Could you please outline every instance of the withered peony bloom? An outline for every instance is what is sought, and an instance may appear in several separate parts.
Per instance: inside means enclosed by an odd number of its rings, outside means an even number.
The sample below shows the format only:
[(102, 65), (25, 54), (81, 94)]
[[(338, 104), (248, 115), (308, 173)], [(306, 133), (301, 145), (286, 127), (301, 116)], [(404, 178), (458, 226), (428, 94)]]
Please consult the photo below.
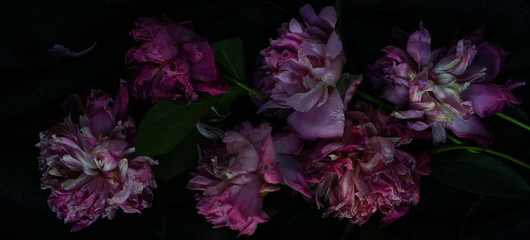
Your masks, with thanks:
[(449, 48), (439, 48), (431, 51), (431, 38), (427, 30), (420, 23), (420, 29), (409, 36), (404, 32), (398, 31), (408, 38), (405, 50), (390, 45), (384, 49), (387, 54), (369, 67), (368, 75), (373, 80), (376, 87), (383, 87), (382, 98), (401, 106), (407, 106), (411, 109), (394, 112), (394, 116), (405, 119), (416, 119), (425, 118), (414, 125), (414, 129), (421, 130), (431, 127), (435, 144), (446, 140), (446, 127), (459, 137), (473, 139), (484, 147), (492, 142), (492, 136), (485, 128), (481, 118), (502, 110), (504, 104), (513, 105), (521, 102), (509, 91), (525, 83), (508, 81), (504, 86), (490, 83), (498, 76), (507, 54), (502, 48), (489, 42), (483, 42), (483, 33), (481, 28), (468, 39), (462, 39)]
[(307, 161), (307, 178), (309, 182), (317, 184), (316, 193), (317, 206), (326, 206), (325, 215), (332, 214), (337, 217), (349, 219), (354, 224), (364, 224), (378, 209), (384, 216), (381, 220), (381, 226), (385, 226), (405, 214), (409, 209), (411, 204), (417, 204), (419, 200), (419, 181), (420, 175), (427, 175), (430, 171), (429, 165), (430, 160), (426, 154), (417, 159), (411, 154), (398, 148), (400, 146), (409, 143), (412, 136), (418, 134), (413, 130), (401, 124), (394, 118), (385, 115), (381, 112), (364, 105), (360, 105), (357, 111), (348, 112), (347, 125), (342, 139), (332, 140), (324, 140), (304, 154)]
[(298, 153), (301, 147), (297, 136), (292, 133), (286, 132), (280, 134), (274, 139), (271, 135), (271, 127), (265, 122), (255, 129), (250, 123), (245, 122), (234, 131), (227, 131), (223, 139), (224, 144), (217, 144), (205, 152), (203, 161), (198, 167), (188, 185), (189, 189), (202, 191), (196, 195), (198, 212), (205, 216), (207, 220), (214, 224), (214, 228), (226, 226), (243, 234), (252, 235), (258, 224), (268, 221), (276, 211), (271, 209), (263, 208), (263, 199), (267, 193), (279, 190), (279, 183), (284, 181), (294, 189), (310, 196), (309, 188), (303, 176), (302, 168), (289, 155)]
[(333, 7), (325, 7), (317, 16), (311, 5), (304, 5), (299, 11), (304, 21), (303, 24), (293, 18), (289, 23), (285, 23), (279, 31), (281, 37), (270, 41), (270, 46), (261, 51), (263, 76), (258, 76), (256, 83), (257, 89), (266, 94), (270, 99), (260, 104), (259, 112), (271, 111), (280, 116), (287, 116), (287, 122), (289, 126), (299, 133), (302, 139), (309, 140), (320, 138), (332, 138), (341, 136), (344, 129), (344, 113), (345, 107), (344, 100), (345, 96), (341, 96), (337, 88), (337, 84), (342, 74), (342, 68), (346, 60), (341, 41), (335, 28), (336, 18), (336, 13)]
[(138, 98), (150, 98), (154, 102), (184, 98), (188, 103), (198, 98), (197, 92), (205, 92), (215, 95), (229, 91), (224, 80), (220, 79), (220, 72), (215, 63), (213, 51), (207, 40), (191, 30), (191, 22), (174, 23), (165, 16), (161, 21), (154, 18), (141, 18), (136, 23), (137, 28), (131, 31), (131, 35), (139, 44), (128, 51), (126, 55), (126, 64), (128, 69), (136, 70), (136, 74), (132, 84), (133, 95)]
[(128, 102), (127, 91), (122, 82), (120, 92), (114, 101), (110, 96), (99, 90), (93, 90), (86, 100), (77, 95), (72, 95), (65, 103), (65, 108), (69, 114), (64, 120), (51, 129), (40, 134), (40, 141), (37, 145), (40, 149), (39, 165), (41, 172), (41, 185), (43, 189), (52, 189), (47, 203), (60, 219), (64, 219), (65, 223), (76, 222), (71, 231), (77, 231), (91, 224), (101, 216), (111, 219), (118, 208), (127, 213), (137, 213), (150, 206), (152, 198), (152, 190), (156, 185), (150, 166), (157, 163), (149, 157), (141, 156), (134, 157), (135, 127), (133, 120), (125, 115)]

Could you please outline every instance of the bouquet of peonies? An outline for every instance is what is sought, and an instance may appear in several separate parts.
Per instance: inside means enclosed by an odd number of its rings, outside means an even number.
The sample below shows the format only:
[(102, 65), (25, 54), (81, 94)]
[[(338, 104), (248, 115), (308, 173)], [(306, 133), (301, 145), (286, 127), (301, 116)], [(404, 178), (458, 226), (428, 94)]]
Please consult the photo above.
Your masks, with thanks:
[[(333, 6), (316, 9), (308, 4), (299, 8), (299, 15), (282, 25), (256, 58), (258, 64), (249, 74), (245, 64), (255, 59), (245, 60), (243, 43), (239, 37), (211, 43), (194, 31), (191, 22), (174, 22), (166, 16), (139, 19), (130, 34), (136, 43), (124, 56), (127, 75), (117, 83), (119, 90), (114, 98), (98, 89), (93, 89), (84, 94), (70, 96), (64, 103), (64, 119), (39, 135), (41, 188), (51, 190), (47, 205), (66, 223), (74, 223), (71, 230), (78, 231), (89, 226), (100, 217), (112, 219), (120, 208), (123, 213), (139, 213), (155, 204), (162, 189), (157, 189), (157, 182), (166, 182), (178, 175), (188, 177), (187, 187), (176, 191), (193, 191), (197, 210), (214, 228), (227, 227), (242, 235), (253, 235), (258, 227), (282, 213), (266, 203), (279, 191), (287, 191), (324, 216), (342, 219), (359, 226), (375, 219), (383, 229), (405, 215), (420, 202), (422, 177), (431, 174), (443, 183), (465, 190), (490, 196), (530, 198), (530, 186), (511, 168), (530, 169), (529, 163), (489, 147), (496, 141), (502, 141), (489, 131), (484, 119), (492, 117), (506, 120), (528, 130), (530, 126), (501, 112), (507, 108), (514, 109), (522, 101), (511, 92), (523, 86), (524, 82), (505, 79), (501, 73), (508, 53), (499, 45), (486, 41), (484, 27), (442, 46), (432, 44), (427, 24), (420, 23), (415, 32), (409, 33), (396, 27), (393, 32), (397, 44), (385, 47), (379, 59), (360, 71), (347, 68), (348, 56), (339, 31), (347, 25), (336, 26), (341, 17)], [(493, 179), (505, 179), (508, 189), (517, 179), (518, 191), (489, 190), (472, 182), (485, 177), (486, 172)], [(152, 106), (142, 117), (138, 130), (132, 117), (127, 115), (130, 96)], [(49, 50), (61, 56), (72, 56), (72, 52), (62, 46)]]

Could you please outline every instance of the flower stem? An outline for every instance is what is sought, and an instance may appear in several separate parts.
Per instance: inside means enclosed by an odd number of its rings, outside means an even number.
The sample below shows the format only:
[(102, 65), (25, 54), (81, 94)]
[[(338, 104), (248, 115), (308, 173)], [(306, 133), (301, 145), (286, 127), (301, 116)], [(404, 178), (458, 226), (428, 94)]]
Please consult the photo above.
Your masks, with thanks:
[(445, 137), (451, 141), (457, 144), (463, 144), (465, 143), (456, 137), (452, 135), (448, 135)]
[(382, 107), (388, 110), (393, 110), (394, 108), (394, 107), (387, 103), (370, 95), (363, 92), (357, 89), (355, 92), (355, 96), (357, 96), (363, 99), (373, 103)]
[(470, 145), (447, 145), (449, 146), (444, 146), (434, 149), (430, 151), (431, 154), (435, 154), (447, 151), (458, 150), (471, 150), (479, 152), (483, 152), (503, 158), (528, 169), (530, 169), (530, 164), (524, 162), (516, 158), (506, 154), (489, 149), (483, 149), (479, 147)]
[[(457, 144), (465, 144), (465, 142), (463, 142), (463, 141), (459, 139), (455, 136), (448, 134), (447, 136), (447, 140), (448, 139), (453, 142)], [(472, 153), (480, 153), (474, 150), (467, 149), (467, 151), (471, 152)]]
[(234, 83), (245, 90), (261, 98), (262, 99), (267, 99), (268, 97), (261, 93), (253, 89), (247, 85), (227, 75), (224, 75), (223, 73), (222, 77), (228, 80), (233, 83)]
[(505, 114), (501, 113), (495, 113), (495, 115), (508, 121), (525, 129), (530, 131), (530, 126), (524, 123), (509, 116)]

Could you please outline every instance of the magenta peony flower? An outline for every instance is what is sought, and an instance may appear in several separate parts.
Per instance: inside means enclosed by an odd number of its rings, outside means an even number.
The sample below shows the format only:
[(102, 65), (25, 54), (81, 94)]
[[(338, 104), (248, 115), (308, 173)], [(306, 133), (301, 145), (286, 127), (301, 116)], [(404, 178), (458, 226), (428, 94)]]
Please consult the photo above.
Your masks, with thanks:
[(151, 205), (152, 195), (152, 190), (156, 185), (150, 166), (157, 163), (152, 159), (144, 156), (134, 157), (135, 126), (133, 120), (129, 117), (125, 117), (128, 100), (127, 91), (122, 82), (120, 92), (111, 106), (112, 98), (99, 90), (93, 90), (87, 100), (83, 101), (79, 95), (72, 95), (65, 103), (65, 107), (70, 114), (64, 120), (51, 129), (40, 134), (40, 141), (37, 145), (40, 149), (39, 165), (41, 173), (41, 185), (43, 189), (49, 188), (52, 192), (47, 202), (59, 219), (64, 219), (65, 223), (76, 222), (71, 231), (77, 231), (89, 225), (101, 216), (111, 219), (119, 207), (126, 213), (137, 213)]
[(259, 90), (271, 98), (261, 105), (258, 112), (262, 112), (268, 109), (281, 109), (276, 111), (279, 116), (283, 111), (288, 113), (287, 121), (290, 127), (297, 131), (304, 140), (311, 140), (317, 138), (332, 138), (341, 136), (344, 129), (344, 101), (337, 88), (337, 81), (341, 78), (342, 68), (346, 60), (341, 41), (335, 28), (336, 18), (336, 13), (333, 7), (327, 7), (321, 10), (318, 16), (310, 5), (305, 5), (299, 11), (304, 21), (304, 25), (293, 18), (290, 23), (285, 23), (279, 31), (281, 36), (277, 39), (269, 41), (272, 45), (260, 52), (263, 58), (261, 69), (264, 73), (264, 77), (256, 80), (256, 85)]
[(415, 131), (401, 124), (394, 118), (385, 115), (380, 111), (374, 110), (367, 106), (359, 105), (358, 110), (348, 113), (348, 122), (343, 138), (337, 141), (325, 140), (304, 155), (308, 160), (307, 171), (308, 181), (317, 185), (316, 192), (316, 200), (319, 207), (325, 205), (321, 200), (322, 196), (328, 203), (324, 215), (332, 214), (340, 218), (348, 218), (352, 223), (363, 224), (378, 210), (385, 215), (381, 220), (381, 226), (387, 225), (403, 215), (407, 212), (411, 204), (417, 204), (419, 200), (419, 175), (427, 175), (430, 171), (430, 160), (426, 154), (417, 159), (409, 153), (399, 149), (399, 146), (409, 143), (412, 136), (416, 135)]
[(165, 16), (162, 21), (152, 18), (140, 18), (136, 23), (137, 28), (131, 31), (131, 36), (140, 44), (128, 51), (126, 55), (126, 64), (128, 69), (139, 71), (132, 85), (133, 95), (138, 98), (151, 98), (153, 102), (183, 98), (188, 102), (198, 99), (196, 92), (205, 92), (215, 95), (229, 91), (224, 81), (220, 79), (220, 73), (215, 63), (213, 50), (205, 39), (192, 31), (190, 22), (174, 23)]
[(491, 144), (492, 136), (485, 128), (480, 118), (502, 110), (505, 104), (511, 105), (520, 103), (509, 90), (525, 84), (521, 82), (509, 82), (504, 86), (488, 83), (497, 77), (504, 62), (507, 53), (498, 46), (488, 42), (482, 42), (483, 34), (479, 30), (468, 39), (461, 40), (449, 48), (441, 48), (431, 51), (430, 44), (431, 39), (427, 30), (420, 23), (420, 29), (409, 36), (400, 30), (399, 35), (408, 37), (406, 50), (391, 46), (385, 47), (386, 56), (382, 57), (369, 67), (369, 76), (373, 79), (375, 87), (383, 87), (382, 98), (401, 106), (408, 105), (410, 110), (398, 111), (393, 114), (397, 117), (407, 119), (427, 118), (424, 122), (419, 122), (414, 126), (418, 131), (430, 126), (433, 133), (434, 142), (444, 142), (446, 138), (445, 127), (460, 137), (471, 138), (484, 146)]
[[(269, 220), (276, 211), (268, 209), (263, 209), (263, 198), (267, 193), (279, 190), (279, 186), (275, 185), (281, 182), (284, 178), (296, 188), (307, 191), (308, 195), (309, 188), (305, 180), (298, 177), (303, 176), (301, 167), (296, 168), (296, 163), (289, 162), (290, 159), (285, 159), (280, 164), (277, 160), (277, 152), (285, 156), (300, 150), (299, 141), (289, 134), (281, 134), (275, 142), (271, 134), (271, 127), (265, 122), (255, 129), (246, 121), (235, 131), (226, 132), (224, 139), (225, 146), (215, 146), (205, 153), (204, 157), (206, 161), (200, 164), (188, 184), (189, 189), (203, 191), (195, 195), (198, 202), (197, 206), (199, 213), (205, 216), (207, 220), (213, 223), (215, 228), (226, 226), (243, 234), (252, 235), (258, 224)], [(280, 169), (280, 165), (286, 165), (291, 168), (287, 170)], [(274, 149), (279, 144), (283, 145), (279, 150)], [(284, 174), (293, 174), (288, 176)]]

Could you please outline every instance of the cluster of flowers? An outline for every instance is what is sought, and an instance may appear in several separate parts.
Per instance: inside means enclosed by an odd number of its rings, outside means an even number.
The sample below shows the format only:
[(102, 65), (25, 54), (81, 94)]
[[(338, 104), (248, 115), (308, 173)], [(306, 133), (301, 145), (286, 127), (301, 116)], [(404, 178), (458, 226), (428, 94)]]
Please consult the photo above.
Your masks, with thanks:
[[(65, 223), (76, 222), (71, 231), (77, 231), (89, 225), (101, 216), (111, 219), (119, 207), (126, 213), (137, 213), (151, 205), (156, 182), (151, 167), (158, 162), (147, 156), (135, 156), (135, 147), (136, 127), (132, 118), (126, 115), (129, 96), (126, 82), (120, 81), (120, 92), (114, 100), (107, 94), (98, 89), (94, 90), (85, 98), (75, 94), (65, 101), (66, 118), (51, 129), (40, 134), (40, 142), (36, 145), (40, 150), (39, 164), (41, 173), (41, 185), (43, 189), (50, 188), (52, 192), (48, 199), (49, 206)], [(191, 30), (190, 22), (173, 23), (167, 18), (162, 19), (142, 18), (136, 24), (137, 28), (130, 35), (141, 44), (126, 53), (126, 64), (135, 77), (130, 83), (133, 96), (137, 98), (151, 98), (152, 102), (182, 98), (189, 102), (197, 99), (197, 91), (218, 94), (229, 91), (225, 83), (221, 78), (215, 62), (212, 49), (206, 40)]]
[[(299, 10), (303, 22), (294, 19), (280, 27), (278, 39), (270, 40), (270, 46), (260, 52), (261, 65), (253, 85), (268, 98), (250, 97), (264, 116), (285, 119), (286, 126), (272, 126), (264, 120), (257, 128), (248, 122), (241, 123), (235, 130), (227, 131), (205, 151), (188, 185), (189, 189), (199, 191), (196, 195), (198, 212), (216, 227), (226, 226), (248, 235), (254, 234), (258, 224), (268, 221), (276, 211), (262, 206), (266, 194), (279, 190), (282, 183), (325, 208), (324, 214), (348, 219), (354, 224), (364, 224), (377, 210), (383, 215), (380, 222), (383, 227), (404, 215), (412, 204), (418, 204), (420, 176), (430, 174), (430, 158), (427, 153), (416, 156), (400, 148), (415, 139), (431, 139), (434, 143), (445, 142), (447, 128), (459, 137), (472, 139), (485, 147), (493, 141), (481, 119), (501, 110), (505, 104), (520, 103), (510, 91), (523, 83), (508, 81), (503, 85), (490, 83), (498, 76), (507, 54), (497, 45), (483, 41), (483, 32), (479, 31), (449, 47), (431, 51), (429, 34), (420, 23), (420, 30), (410, 34), (397, 30), (398, 36), (406, 48), (388, 46), (384, 50), (387, 54), (368, 67), (366, 74), (377, 88), (383, 88), (381, 98), (397, 105), (396, 110), (389, 114), (353, 97), (363, 77), (342, 72), (346, 57), (339, 34), (335, 27), (337, 17), (333, 7), (326, 7), (317, 14), (309, 4)], [(111, 107), (112, 98), (95, 89), (85, 101), (75, 94), (65, 104), (69, 114), (63, 122), (41, 134), (39, 162), (42, 174), (42, 186), (52, 190), (48, 205), (66, 222), (77, 222), (72, 230), (78, 230), (90, 224), (100, 216), (111, 218), (119, 207), (126, 213), (138, 212), (151, 204), (152, 190), (156, 186), (150, 166), (157, 162), (146, 156), (134, 156), (134, 121), (124, 115), (129, 97), (124, 84)], [(212, 49), (206, 40), (192, 31), (190, 22), (174, 23), (167, 19), (141, 18), (130, 35), (140, 44), (126, 53), (127, 68), (131, 71), (130, 89), (136, 98), (149, 98), (154, 102), (184, 98), (188, 103), (198, 98), (197, 91), (218, 95), (229, 91), (216, 66)]]

